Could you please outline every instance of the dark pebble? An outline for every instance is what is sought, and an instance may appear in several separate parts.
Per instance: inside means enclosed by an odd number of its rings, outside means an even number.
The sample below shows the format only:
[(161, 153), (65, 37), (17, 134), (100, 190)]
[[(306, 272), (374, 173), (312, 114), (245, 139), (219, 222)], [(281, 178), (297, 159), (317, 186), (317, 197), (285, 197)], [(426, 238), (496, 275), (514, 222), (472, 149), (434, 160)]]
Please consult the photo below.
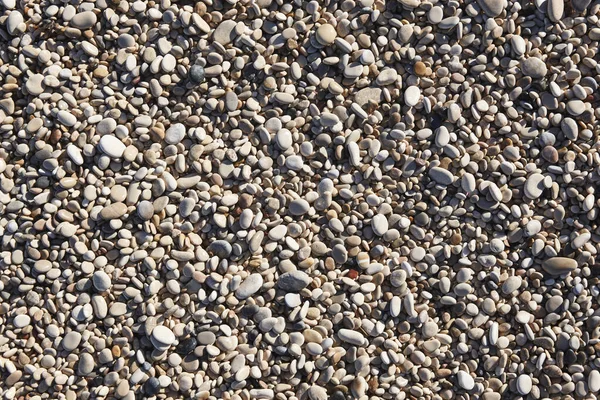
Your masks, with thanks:
[(176, 352), (181, 355), (185, 355), (189, 354), (193, 352), (197, 346), (197, 342), (196, 338), (192, 337), (189, 338), (184, 340), (179, 343), (176, 347)]
[(149, 395), (154, 395), (158, 393), (160, 389), (160, 384), (159, 380), (155, 377), (150, 377), (152, 378), (148, 379), (144, 385), (144, 391)]
[(189, 76), (192, 82), (199, 83), (203, 82), (205, 78), (205, 71), (203, 67), (199, 65), (194, 65), (190, 68), (189, 75)]

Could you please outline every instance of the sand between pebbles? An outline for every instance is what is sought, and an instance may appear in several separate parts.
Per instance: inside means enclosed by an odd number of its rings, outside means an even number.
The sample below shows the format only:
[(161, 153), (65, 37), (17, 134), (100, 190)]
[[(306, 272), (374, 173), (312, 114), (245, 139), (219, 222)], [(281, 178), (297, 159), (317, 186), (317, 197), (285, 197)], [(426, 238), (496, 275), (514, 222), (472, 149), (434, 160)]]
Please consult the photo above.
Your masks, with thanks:
[(364, 0), (314, 1), (110, 1), (78, 2), (0, 0), (0, 395), (6, 399), (429, 399), (596, 399), (600, 390), (600, 292), (597, 267), (600, 160), (598, 152), (600, 4), (589, 0), (478, 1)]

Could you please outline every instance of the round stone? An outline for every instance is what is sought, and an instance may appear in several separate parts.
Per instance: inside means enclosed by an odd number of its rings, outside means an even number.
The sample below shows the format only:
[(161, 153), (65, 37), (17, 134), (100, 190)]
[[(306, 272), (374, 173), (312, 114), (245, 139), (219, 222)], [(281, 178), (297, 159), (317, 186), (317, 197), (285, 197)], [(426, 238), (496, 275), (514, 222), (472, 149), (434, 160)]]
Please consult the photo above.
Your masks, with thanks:
[(177, 144), (181, 142), (184, 138), (186, 134), (186, 129), (184, 125), (180, 123), (178, 123), (171, 126), (166, 132), (165, 137), (165, 141), (169, 144)]
[(334, 27), (330, 24), (323, 24), (318, 27), (315, 35), (318, 42), (323, 45), (328, 45), (332, 44), (337, 36), (337, 33)]

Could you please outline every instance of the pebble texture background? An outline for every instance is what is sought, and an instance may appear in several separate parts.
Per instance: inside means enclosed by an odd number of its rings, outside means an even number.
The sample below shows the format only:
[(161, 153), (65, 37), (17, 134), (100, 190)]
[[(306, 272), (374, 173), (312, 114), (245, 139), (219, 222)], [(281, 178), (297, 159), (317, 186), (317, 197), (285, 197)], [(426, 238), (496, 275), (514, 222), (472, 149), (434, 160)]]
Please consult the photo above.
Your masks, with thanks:
[(0, 0), (0, 396), (4, 399), (279, 399), (321, 400), (330, 399), (596, 399), (600, 390), (599, 232), (600, 143), (598, 139), (600, 2), (587, 0), (346, 0), (62, 1)]

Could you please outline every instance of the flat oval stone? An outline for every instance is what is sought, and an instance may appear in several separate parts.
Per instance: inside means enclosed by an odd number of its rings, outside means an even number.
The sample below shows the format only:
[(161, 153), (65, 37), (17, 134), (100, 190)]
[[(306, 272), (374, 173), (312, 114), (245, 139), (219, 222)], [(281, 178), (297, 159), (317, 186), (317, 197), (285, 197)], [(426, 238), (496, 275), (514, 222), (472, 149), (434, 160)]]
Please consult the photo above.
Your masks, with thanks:
[(112, 158), (121, 158), (126, 148), (125, 144), (116, 137), (111, 135), (105, 135), (107, 136), (102, 136), (98, 144), (99, 149), (105, 154)]
[(57, 118), (60, 123), (68, 127), (72, 127), (73, 126), (77, 123), (77, 119), (74, 115), (69, 112), (65, 110), (60, 110), (57, 114)]
[(548, 16), (551, 21), (556, 22), (560, 21), (564, 16), (564, 0), (547, 0), (547, 12)]
[(95, 367), (95, 363), (94, 359), (92, 355), (88, 353), (84, 353), (79, 355), (78, 371), (80, 375), (87, 375), (91, 373), (94, 369)]
[(462, 370), (459, 370), (456, 375), (458, 383), (458, 385), (462, 388), (466, 390), (471, 390), (474, 388), (475, 384), (473, 377), (468, 373)]
[(116, 202), (104, 207), (100, 213), (100, 215), (103, 219), (108, 220), (117, 219), (121, 217), (127, 213), (127, 207), (124, 203), (120, 202)]
[(500, 15), (506, 6), (506, 0), (477, 0), (478, 4), (487, 16), (494, 18)]
[(241, 300), (246, 299), (254, 294), (260, 290), (263, 284), (263, 279), (261, 275), (257, 273), (253, 273), (245, 279), (235, 292), (236, 297)]
[(544, 176), (538, 173), (532, 173), (527, 179), (524, 185), (524, 194), (529, 198), (534, 200), (540, 197), (544, 191), (545, 187), (543, 183), (544, 179)]
[(66, 351), (70, 352), (76, 349), (79, 345), (81, 341), (82, 337), (81, 333), (75, 331), (71, 331), (65, 335), (62, 341), (62, 346)]
[(540, 79), (546, 76), (547, 72), (547, 67), (545, 62), (540, 59), (536, 57), (531, 57), (526, 59), (522, 60), (520, 65), (522, 74), (529, 77), (536, 79)]
[(344, 342), (349, 343), (356, 346), (360, 346), (364, 345), (365, 341), (365, 337), (358, 331), (349, 329), (340, 329), (337, 333), (338, 337)]
[(561, 275), (565, 273), (568, 273), (574, 270), (578, 267), (577, 261), (573, 259), (564, 257), (553, 257), (546, 260), (542, 263), (542, 268), (548, 273), (552, 275)]
[(332, 44), (337, 36), (337, 33), (334, 27), (330, 24), (324, 24), (319, 26), (316, 31), (315, 36), (318, 42), (323, 45), (328, 45)]
[(85, 11), (80, 13), (79, 13), (74, 16), (69, 23), (70, 26), (80, 29), (88, 29), (92, 27), (97, 21), (96, 14), (92, 11)]
[(381, 214), (377, 214), (372, 218), (371, 222), (371, 226), (373, 230), (374, 233), (379, 236), (383, 236), (388, 230), (389, 229), (389, 225), (388, 220), (385, 215)]
[(438, 167), (434, 167), (429, 170), (429, 176), (436, 182), (442, 185), (451, 185), (454, 181), (454, 177), (452, 173), (448, 170)]
[(279, 276), (277, 283), (278, 287), (284, 291), (289, 292), (297, 292), (303, 289), (309, 285), (312, 280), (305, 272), (296, 270), (294, 271), (287, 272)]
[(215, 41), (222, 45), (225, 45), (230, 43), (235, 39), (236, 35), (235, 29), (237, 24), (234, 20), (223, 20), (214, 31), (212, 36)]
[(404, 92), (404, 100), (405, 104), (412, 107), (418, 104), (420, 99), (421, 93), (419, 87), (415, 86), (409, 86)]
[(532, 378), (528, 375), (522, 374), (517, 378), (516, 385), (517, 390), (520, 394), (524, 396), (530, 393), (532, 389), (533, 385)]
[(160, 325), (155, 327), (152, 331), (151, 337), (153, 344), (157, 343), (161, 345), (168, 346), (174, 343), (176, 338), (172, 330), (167, 327), (163, 325)]
[(300, 198), (292, 201), (289, 206), (289, 212), (293, 215), (298, 216), (306, 214), (309, 210), (310, 208), (310, 204), (305, 200)]
[(106, 272), (102, 271), (96, 271), (92, 277), (92, 281), (94, 286), (97, 290), (102, 292), (107, 290), (111, 288), (112, 283), (110, 278)]

